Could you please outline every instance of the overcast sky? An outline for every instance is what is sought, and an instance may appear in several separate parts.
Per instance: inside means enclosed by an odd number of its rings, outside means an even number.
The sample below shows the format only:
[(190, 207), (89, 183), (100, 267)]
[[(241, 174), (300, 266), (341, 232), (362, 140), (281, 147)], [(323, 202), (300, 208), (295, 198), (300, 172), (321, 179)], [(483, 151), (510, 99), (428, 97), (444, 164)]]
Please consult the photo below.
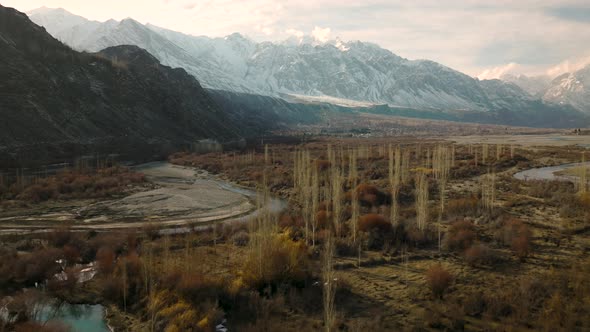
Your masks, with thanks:
[(289, 35), (312, 35), (323, 40), (338, 37), (344, 40), (357, 40), (374, 42), (401, 56), (411, 59), (430, 59), (479, 78), (494, 78), (505, 72), (532, 74), (557, 74), (576, 69), (590, 62), (590, 0), (496, 0), (492, 1), (458, 0), (399, 0), (287, 0), (283, 1), (261, 0), (117, 0), (88, 1), (84, 0), (0, 0), (0, 4), (26, 11), (43, 6), (54, 8), (61, 7), (73, 13), (90, 19), (102, 21), (112, 18), (118, 20), (131, 17), (143, 23), (151, 23), (162, 27), (195, 35), (224, 36), (234, 32), (239, 32), (257, 41), (286, 39)]

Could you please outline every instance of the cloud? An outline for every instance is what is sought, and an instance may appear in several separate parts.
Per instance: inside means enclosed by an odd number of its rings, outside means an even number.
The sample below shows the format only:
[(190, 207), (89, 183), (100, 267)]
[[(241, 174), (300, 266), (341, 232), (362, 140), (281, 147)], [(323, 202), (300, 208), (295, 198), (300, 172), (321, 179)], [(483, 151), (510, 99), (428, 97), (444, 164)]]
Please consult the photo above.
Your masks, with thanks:
[(265, 35), (268, 36), (273, 34), (274, 32), (274, 31), (271, 27), (258, 25), (256, 28), (257, 30), (261, 32)]
[(566, 60), (554, 66), (553, 66), (546, 70), (546, 74), (551, 77), (555, 77), (565, 73), (573, 72), (581, 69), (586, 66), (590, 64), (590, 54), (589, 56), (583, 57), (577, 59), (571, 60)]
[(330, 40), (331, 33), (331, 29), (329, 28), (321, 28), (317, 26), (315, 26), (311, 33), (312, 37), (313, 37), (318, 41), (322, 43), (324, 43)]
[(520, 74), (524, 74), (528, 76), (547, 76), (550, 78), (554, 78), (562, 74), (574, 72), (583, 68), (586, 66), (590, 65), (590, 55), (571, 59), (567, 59), (556, 64), (552, 64), (543, 66), (528, 65), (524, 65), (516, 63), (511, 63), (486, 69), (479, 73), (476, 77), (481, 80), (486, 79), (498, 79), (507, 74), (517, 75)]
[(561, 19), (566, 20), (575, 21), (585, 23), (590, 23), (590, 6), (586, 6), (584, 7), (581, 6), (577, 7), (552, 7), (547, 10), (547, 14)]
[(305, 35), (303, 31), (298, 30), (290, 28), (285, 31), (286, 34), (289, 35), (294, 36), (298, 38), (302, 38)]
[(513, 74), (518, 73), (518, 71), (521, 66), (516, 63), (508, 63), (510, 64), (495, 67), (487, 69), (480, 73), (477, 78), (481, 80), (488, 79), (497, 79), (501, 78), (504, 74)]

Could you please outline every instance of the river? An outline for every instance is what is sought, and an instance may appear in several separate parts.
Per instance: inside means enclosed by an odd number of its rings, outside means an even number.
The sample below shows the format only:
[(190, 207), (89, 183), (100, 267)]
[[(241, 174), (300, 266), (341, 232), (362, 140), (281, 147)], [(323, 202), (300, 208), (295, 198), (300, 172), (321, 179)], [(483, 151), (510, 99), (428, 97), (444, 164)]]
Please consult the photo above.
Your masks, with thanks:
[(133, 167), (138, 171), (144, 173), (155, 188), (132, 194), (124, 198), (102, 201), (75, 209), (32, 214), (25, 211), (21, 214), (0, 218), (0, 233), (17, 233), (25, 231), (43, 232), (52, 229), (54, 225), (71, 222), (71, 230), (87, 230), (106, 231), (141, 228), (147, 226), (155, 226), (171, 233), (184, 232), (205, 227), (214, 223), (225, 222), (246, 221), (255, 217), (263, 210), (267, 209), (272, 213), (278, 213), (286, 208), (287, 202), (279, 198), (271, 197), (260, 210), (256, 208), (257, 192), (226, 181), (203, 170), (196, 168), (173, 165), (167, 162), (154, 162)]
[(586, 162), (584, 163), (573, 163), (547, 167), (535, 168), (522, 171), (514, 174), (514, 178), (521, 180), (551, 180), (566, 181), (575, 182), (577, 178), (572, 176), (566, 175), (562, 175), (554, 174), (571, 168), (583, 166), (590, 166), (590, 162)]

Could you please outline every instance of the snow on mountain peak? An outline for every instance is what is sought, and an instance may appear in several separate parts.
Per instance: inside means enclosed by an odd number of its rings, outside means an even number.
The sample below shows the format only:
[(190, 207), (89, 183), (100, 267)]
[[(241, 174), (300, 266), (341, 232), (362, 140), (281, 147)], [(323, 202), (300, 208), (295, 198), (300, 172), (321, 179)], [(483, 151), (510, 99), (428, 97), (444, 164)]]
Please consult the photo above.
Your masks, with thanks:
[(78, 22), (64, 29), (59, 20), (48, 19), (49, 15), (35, 15), (30, 18), (35, 22), (47, 24), (49, 32), (75, 49), (91, 51), (96, 51), (109, 46), (126, 45), (136, 45), (148, 51), (163, 64), (174, 67), (181, 67), (193, 75), (207, 88), (259, 94), (279, 97), (285, 94), (335, 98), (416, 108), (488, 110), (492, 109), (525, 107), (532, 97), (513, 86), (500, 82), (478, 81), (466, 75), (432, 61), (409, 61), (375, 44), (358, 41), (342, 41), (339, 37), (332, 38), (330, 28), (315, 28), (311, 35), (305, 35), (299, 31), (291, 32), (291, 37), (282, 42), (255, 42), (238, 33), (221, 38), (198, 37), (157, 27), (150, 24), (144, 25), (132, 19), (125, 19), (115, 26), (116, 20), (102, 23), (76, 19), (74, 14), (65, 19)]

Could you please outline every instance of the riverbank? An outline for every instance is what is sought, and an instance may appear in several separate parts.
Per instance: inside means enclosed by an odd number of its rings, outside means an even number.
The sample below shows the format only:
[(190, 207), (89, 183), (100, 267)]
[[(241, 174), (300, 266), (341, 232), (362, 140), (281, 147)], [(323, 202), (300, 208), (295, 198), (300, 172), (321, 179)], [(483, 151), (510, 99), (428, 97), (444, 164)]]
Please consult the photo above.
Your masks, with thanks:
[(155, 162), (137, 166), (133, 169), (144, 174), (149, 181), (153, 184), (152, 188), (118, 199), (93, 202), (88, 200), (79, 204), (72, 202), (61, 209), (57, 206), (53, 206), (50, 211), (43, 212), (41, 207), (34, 211), (23, 209), (0, 217), (0, 233), (14, 233), (45, 232), (50, 229), (67, 225), (71, 230), (86, 231), (103, 231), (148, 228), (164, 228), (168, 229), (201, 227), (220, 222), (228, 222), (245, 221), (256, 216), (260, 209), (269, 209), (272, 213), (280, 212), (287, 204), (283, 201), (273, 197), (259, 209), (256, 209), (258, 196), (255, 191), (220, 179), (203, 170), (175, 165), (165, 162)]

